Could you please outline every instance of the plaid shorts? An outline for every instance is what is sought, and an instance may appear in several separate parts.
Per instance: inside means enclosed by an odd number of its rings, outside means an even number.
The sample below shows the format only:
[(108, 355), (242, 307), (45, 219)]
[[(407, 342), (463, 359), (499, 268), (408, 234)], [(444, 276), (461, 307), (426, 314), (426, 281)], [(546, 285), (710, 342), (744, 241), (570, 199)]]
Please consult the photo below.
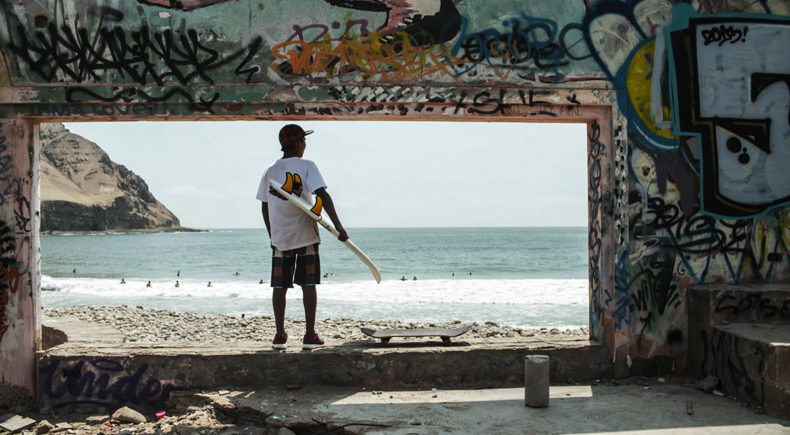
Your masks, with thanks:
[(294, 283), (303, 286), (308, 286), (320, 284), (320, 261), (318, 247), (320, 245), (316, 244), (291, 250), (281, 251), (277, 248), (273, 248), (271, 281), (271, 286), (275, 288), (293, 288)]

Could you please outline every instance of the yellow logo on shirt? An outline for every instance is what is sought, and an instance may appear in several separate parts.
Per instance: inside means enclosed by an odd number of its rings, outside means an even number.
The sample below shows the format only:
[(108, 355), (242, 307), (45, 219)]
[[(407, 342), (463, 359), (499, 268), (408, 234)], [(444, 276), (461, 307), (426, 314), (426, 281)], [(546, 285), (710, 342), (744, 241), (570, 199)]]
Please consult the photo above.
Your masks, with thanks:
[(286, 174), (286, 181), (282, 188), (286, 191), (294, 194), (301, 197), (302, 191), (302, 185), (301, 176), (298, 174), (292, 174), (288, 171)]
[[(287, 171), (286, 176), (286, 180), (282, 187), (282, 189), (290, 193), (301, 197), (302, 189), (302, 182), (300, 174), (293, 174)], [(314, 205), (310, 211), (320, 217), (322, 210), (322, 199), (316, 195), (316, 201)], [(277, 194), (278, 198), (281, 195)], [(276, 190), (274, 193), (276, 194)]]

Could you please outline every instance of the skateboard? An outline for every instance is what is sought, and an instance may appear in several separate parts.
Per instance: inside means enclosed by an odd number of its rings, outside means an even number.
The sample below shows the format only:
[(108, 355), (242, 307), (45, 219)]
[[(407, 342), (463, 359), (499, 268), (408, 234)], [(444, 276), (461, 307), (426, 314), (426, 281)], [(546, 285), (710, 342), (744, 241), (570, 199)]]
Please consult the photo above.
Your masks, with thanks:
[(389, 329), (382, 329), (360, 328), (363, 333), (374, 338), (379, 338), (382, 344), (388, 344), (391, 338), (396, 337), (430, 337), (437, 336), (441, 337), (443, 344), (447, 345), (451, 344), (451, 338), (459, 336), (469, 331), (473, 325), (464, 325), (455, 329), (432, 328)]

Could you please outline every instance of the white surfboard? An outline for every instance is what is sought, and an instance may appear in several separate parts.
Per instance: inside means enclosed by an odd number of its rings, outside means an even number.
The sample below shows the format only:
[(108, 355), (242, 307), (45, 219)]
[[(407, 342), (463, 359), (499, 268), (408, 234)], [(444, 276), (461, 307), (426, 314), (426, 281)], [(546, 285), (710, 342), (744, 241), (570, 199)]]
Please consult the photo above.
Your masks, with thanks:
[[(317, 222), (332, 234), (336, 239), (340, 233), (335, 229), (333, 225), (322, 218), (321, 211), (322, 208), (320, 202), (314, 206), (305, 201), (299, 196), (284, 189), (281, 183), (272, 179), (268, 179), (269, 184), (281, 195)], [(381, 282), (381, 274), (379, 270), (370, 258), (353, 243), (349, 240), (341, 242), (362, 261), (369, 269), (378, 284)]]

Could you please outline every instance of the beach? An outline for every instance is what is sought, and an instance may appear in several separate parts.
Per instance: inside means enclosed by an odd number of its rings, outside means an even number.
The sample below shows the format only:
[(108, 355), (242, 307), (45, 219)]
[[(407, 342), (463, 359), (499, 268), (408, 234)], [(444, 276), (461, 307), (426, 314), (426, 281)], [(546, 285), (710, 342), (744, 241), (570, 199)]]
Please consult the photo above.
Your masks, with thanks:
[[(270, 316), (257, 316), (214, 314), (201, 314), (190, 312), (134, 306), (94, 306), (77, 305), (69, 307), (42, 309), (45, 326), (50, 319), (71, 318), (113, 328), (122, 334), (126, 343), (162, 343), (173, 342), (210, 343), (249, 342), (270, 343), (275, 333), (274, 319)], [(320, 336), (330, 345), (362, 340), (375, 340), (361, 333), (360, 328), (457, 328), (463, 322), (455, 321), (438, 323), (426, 322), (377, 321), (361, 320), (343, 317), (317, 320), (316, 328)], [(524, 329), (498, 325), (494, 322), (472, 323), (472, 329), (457, 339), (472, 340), (517, 340), (521, 337), (530, 337), (549, 340), (556, 338), (587, 338), (588, 328), (567, 329), (547, 328)], [(285, 321), (290, 337), (289, 344), (298, 345), (304, 332), (304, 319), (290, 318)]]

